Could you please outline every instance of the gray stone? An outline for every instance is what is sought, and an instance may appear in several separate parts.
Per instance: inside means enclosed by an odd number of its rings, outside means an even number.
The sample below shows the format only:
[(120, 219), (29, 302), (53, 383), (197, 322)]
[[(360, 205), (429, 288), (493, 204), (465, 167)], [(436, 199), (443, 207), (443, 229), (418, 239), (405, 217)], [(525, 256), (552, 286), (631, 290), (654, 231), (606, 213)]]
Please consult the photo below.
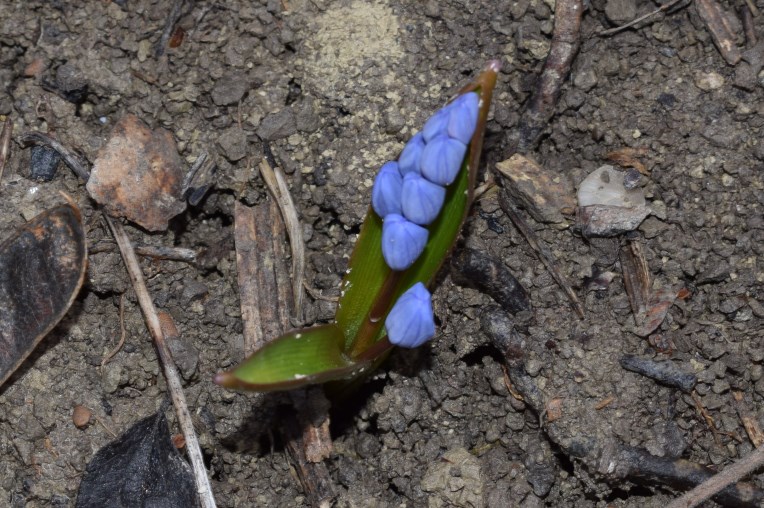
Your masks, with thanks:
[(636, 17), (637, 11), (634, 0), (608, 0), (605, 6), (605, 14), (608, 20), (616, 26), (624, 24), (632, 20)]
[(289, 136), (297, 132), (297, 125), (294, 113), (291, 108), (286, 108), (276, 113), (271, 113), (263, 119), (256, 133), (261, 139), (271, 141), (281, 139)]
[(252, 82), (245, 73), (236, 72), (227, 74), (217, 80), (211, 93), (212, 100), (216, 105), (221, 106), (229, 105), (238, 103), (252, 87)]
[(311, 133), (317, 131), (320, 126), (320, 118), (315, 110), (315, 106), (313, 100), (305, 100), (296, 110), (294, 116), (297, 129), (302, 132)]
[(217, 144), (227, 159), (233, 162), (237, 161), (243, 158), (247, 155), (247, 151), (248, 145), (246, 133), (242, 129), (237, 126), (234, 126), (224, 131), (217, 139)]

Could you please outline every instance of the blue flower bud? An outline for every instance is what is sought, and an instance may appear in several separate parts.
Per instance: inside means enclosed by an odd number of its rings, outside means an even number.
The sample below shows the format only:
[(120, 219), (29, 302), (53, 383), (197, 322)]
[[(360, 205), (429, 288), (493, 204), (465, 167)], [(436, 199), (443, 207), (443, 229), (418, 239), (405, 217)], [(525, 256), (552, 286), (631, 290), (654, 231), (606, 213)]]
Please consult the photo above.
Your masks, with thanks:
[(382, 252), (386, 263), (393, 270), (401, 271), (410, 267), (424, 250), (427, 242), (429, 233), (426, 229), (409, 221), (398, 214), (389, 214), (384, 218), (382, 234)]
[(453, 182), (462, 166), (467, 147), (465, 143), (449, 137), (445, 135), (441, 135), (434, 138), (427, 143), (421, 157), (420, 164), (423, 176), (430, 181), (439, 185), (446, 186)]
[(477, 93), (471, 92), (458, 97), (449, 107), (450, 113), (447, 129), (447, 133), (450, 137), (458, 140), (465, 144), (469, 143), (475, 131), (477, 124), (479, 108), (479, 98)]
[(432, 222), (438, 215), (443, 205), (446, 191), (444, 187), (440, 186), (429, 181), (415, 173), (407, 173), (403, 179), (403, 186), (401, 196), (401, 205), (404, 217), (414, 223), (421, 225), (426, 225)]
[(421, 345), (434, 336), (435, 332), (435, 326), (430, 293), (420, 281), (406, 291), (397, 301), (386, 318), (385, 325), (389, 341), (394, 345), (407, 348), (414, 348)]
[(420, 166), (420, 160), (423, 149), (424, 150), (425, 144), (422, 133), (418, 133), (411, 138), (405, 146), (399, 158), (398, 162), (400, 174), (404, 176), (410, 172), (421, 173)]
[(450, 105), (442, 108), (433, 114), (426, 122), (422, 130), (422, 134), (425, 142), (429, 143), (432, 138), (442, 134), (446, 134), (450, 116)]
[(402, 186), (402, 178), (399, 171), (399, 165), (395, 162), (388, 162), (383, 165), (375, 179), (372, 190), (372, 206), (375, 212), (381, 217), (385, 217), (390, 214), (396, 214), (400, 215), (402, 212), (401, 204)]

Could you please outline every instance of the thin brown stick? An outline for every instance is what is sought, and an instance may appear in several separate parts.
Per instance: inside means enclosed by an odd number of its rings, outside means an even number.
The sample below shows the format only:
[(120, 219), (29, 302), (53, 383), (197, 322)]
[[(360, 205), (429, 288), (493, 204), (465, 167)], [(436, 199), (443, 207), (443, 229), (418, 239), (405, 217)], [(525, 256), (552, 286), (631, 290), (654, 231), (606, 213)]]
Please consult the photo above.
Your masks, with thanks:
[(519, 212), (513, 204), (509, 195), (504, 189), (500, 194), (499, 203), (501, 208), (509, 217), (521, 233), (557, 283), (566, 295), (579, 318), (583, 319), (585, 315), (584, 309), (580, 301), (568, 282), (559, 270), (557, 266), (557, 262), (553, 255), (546, 247), (541, 245), (535, 233), (525, 222)]
[(168, 387), (183, 435), (186, 441), (187, 452), (190, 458), (199, 497), (203, 508), (215, 508), (216, 504), (212, 492), (204, 463), (202, 454), (182, 387), (180, 377), (166, 342), (157, 312), (147, 288), (144, 279), (137, 257), (130, 241), (121, 223), (112, 220), (104, 213), (105, 219), (118, 245), (131, 280), (146, 322), (153, 339), (164, 372)]
[(760, 12), (758, 8), (753, 0), (745, 0), (748, 7), (751, 13), (754, 17), (758, 16)]
[(728, 486), (738, 482), (746, 476), (764, 465), (764, 446), (760, 446), (747, 456), (729, 466), (719, 473), (713, 476), (693, 489), (689, 491), (669, 504), (666, 508), (692, 508), (707, 500)]
[(730, 18), (730, 14), (724, 10), (715, 0), (694, 0), (695, 6), (698, 13), (712, 36), (712, 40), (720, 53), (727, 63), (731, 65), (736, 65), (742, 58), (742, 53), (736, 44), (737, 34), (736, 28)]
[(756, 28), (755, 30), (754, 17), (756, 14), (752, 11), (757, 7), (749, 0), (748, 2), (740, 8), (740, 15), (746, 38), (746, 45), (750, 48), (756, 45), (757, 41)]
[(291, 272), (294, 303), (293, 325), (301, 325), (303, 320), (303, 283), (305, 267), (305, 246), (300, 221), (285, 178), (283, 172), (278, 166), (273, 168), (265, 157), (258, 166), (268, 188), (278, 205), (284, 219), (290, 241), (292, 256), (292, 265)]
[(714, 440), (717, 445), (721, 447), (721, 442), (718, 430), (714, 421), (713, 418), (708, 411), (702, 404), (702, 402), (696, 391), (691, 391), (691, 396), (695, 404), (697, 411), (701, 415), (714, 436)]
[(537, 144), (554, 113), (561, 89), (570, 72), (573, 61), (580, 47), (580, 30), (581, 20), (584, 8), (582, 0), (556, 0), (554, 16), (555, 21), (550, 49), (537, 82), (536, 88), (527, 108), (520, 120), (518, 127), (519, 139), (515, 142), (516, 146), (514, 152), (525, 153), (529, 151)]
[(2, 132), (0, 135), (0, 180), (2, 179), (6, 163), (10, 153), (10, 144), (13, 127), (14, 126), (9, 115), (4, 122)]
[[(195, 262), (197, 257), (197, 252), (192, 249), (177, 247), (156, 246), (136, 244), (133, 249), (139, 256), (157, 259), (180, 261), (191, 263)], [(109, 252), (117, 248), (115, 245), (108, 241), (102, 241), (92, 247), (88, 250), (90, 254)]]
[(73, 152), (54, 139), (43, 133), (34, 131), (23, 134), (20, 141), (22, 145), (37, 144), (49, 147), (54, 150), (63, 158), (65, 163), (82, 179), (87, 182), (90, 175), (85, 163)]
[(102, 359), (101, 366), (102, 369), (121, 349), (125, 343), (126, 335), (126, 330), (124, 320), (124, 301), (125, 297), (124, 293), (120, 296), (119, 307), (120, 338), (120, 339), (117, 345)]
[(182, 15), (181, 9), (185, 3), (185, 0), (176, 0), (173, 5), (171, 10), (165, 22), (162, 33), (159, 40), (157, 42), (154, 51), (155, 58), (161, 57), (164, 53), (175, 26)]
[(602, 31), (597, 34), (600, 36), (608, 36), (617, 33), (633, 26), (649, 18), (669, 9), (683, 0), (673, 0), (658, 8), (623, 25)]
[(117, 439), (118, 435), (107, 426), (98, 416), (94, 416), (95, 421), (101, 425), (114, 439)]
[(744, 396), (742, 392), (734, 391), (733, 394), (734, 405), (741, 421), (748, 436), (755, 448), (761, 447), (764, 443), (764, 434), (759, 425), (755, 414), (749, 409), (749, 405), (744, 402)]

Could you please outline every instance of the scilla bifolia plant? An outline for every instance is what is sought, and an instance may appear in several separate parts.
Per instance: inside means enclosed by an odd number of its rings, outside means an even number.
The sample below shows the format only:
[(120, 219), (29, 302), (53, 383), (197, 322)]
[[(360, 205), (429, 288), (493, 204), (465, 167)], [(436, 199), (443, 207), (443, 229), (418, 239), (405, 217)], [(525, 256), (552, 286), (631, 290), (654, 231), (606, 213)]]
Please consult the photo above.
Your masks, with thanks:
[(463, 88), (452, 101), (435, 113), (406, 145), (397, 161), (385, 163), (376, 177), (372, 191), (372, 204), (361, 230), (344, 279), (334, 323), (292, 331), (268, 343), (231, 371), (218, 374), (215, 381), (228, 388), (262, 391), (282, 390), (340, 379), (350, 379), (376, 366), (394, 346), (414, 349), (434, 336), (435, 328), (430, 294), (427, 288), (455, 242), (471, 204), (487, 116), (499, 68), (498, 62), (491, 62), (475, 80)]

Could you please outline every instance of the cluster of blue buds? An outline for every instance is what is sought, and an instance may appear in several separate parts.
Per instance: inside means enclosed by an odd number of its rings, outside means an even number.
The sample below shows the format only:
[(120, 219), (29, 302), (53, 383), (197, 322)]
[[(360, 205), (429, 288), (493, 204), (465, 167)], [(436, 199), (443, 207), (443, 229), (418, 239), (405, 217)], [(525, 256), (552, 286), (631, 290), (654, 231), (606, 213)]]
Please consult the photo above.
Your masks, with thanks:
[[(462, 95), (433, 115), (424, 126), (405, 146), (398, 160), (383, 165), (374, 182), (372, 193), (372, 209), (383, 219), (382, 238), (382, 253), (386, 263), (392, 270), (401, 271), (411, 267), (425, 249), (430, 234), (425, 227), (437, 218), (443, 206), (446, 194), (446, 187), (454, 181), (459, 173), (470, 141), (477, 126), (479, 107), (479, 95), (471, 92)], [(423, 284), (418, 283), (405, 292), (394, 305), (385, 322), (389, 341), (395, 345), (412, 348), (420, 345), (434, 336), (434, 325), (430, 294)]]

